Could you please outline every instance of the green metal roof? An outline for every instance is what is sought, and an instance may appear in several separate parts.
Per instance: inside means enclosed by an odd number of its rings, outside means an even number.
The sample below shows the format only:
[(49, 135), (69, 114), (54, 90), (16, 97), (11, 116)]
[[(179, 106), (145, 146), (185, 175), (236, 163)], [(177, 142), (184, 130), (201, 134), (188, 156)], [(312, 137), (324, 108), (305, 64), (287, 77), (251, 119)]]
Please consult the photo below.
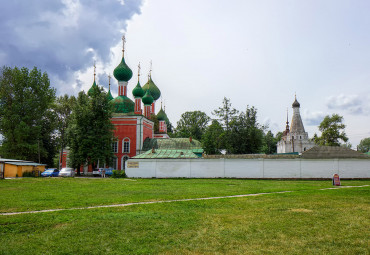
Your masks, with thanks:
[(131, 99), (127, 97), (122, 95), (123, 96), (118, 96), (109, 102), (113, 105), (113, 111), (116, 113), (127, 113), (134, 112), (135, 104)]
[(87, 94), (90, 96), (92, 96), (94, 91), (94, 88), (97, 87), (95, 80), (95, 79), (94, 77), (94, 81), (90, 89), (89, 89)]
[(151, 138), (147, 138), (146, 140), (145, 138), (143, 145), (143, 150), (145, 151), (153, 149), (152, 148), (159, 149), (163, 149), (182, 150), (187, 150), (202, 149), (201, 143), (194, 139), (192, 139), (191, 143), (189, 138), (175, 138), (163, 139)]
[(110, 90), (109, 90), (107, 95), (107, 99), (110, 101), (114, 99), (112, 95)]
[(136, 86), (133, 90), (132, 93), (135, 98), (137, 97), (141, 98), (145, 95), (145, 91), (142, 88), (139, 81), (138, 82)]
[(114, 70), (113, 74), (115, 78), (119, 81), (126, 81), (126, 82), (130, 80), (133, 74), (132, 71), (125, 62), (125, 60), (123, 56), (122, 59), (120, 63)]
[(141, 88), (146, 92), (148, 90), (149, 90), (151, 95), (154, 99), (155, 100), (159, 99), (159, 98), (161, 94), (161, 93), (158, 87), (156, 86), (151, 77), (150, 76), (148, 82)]
[(157, 115), (157, 119), (160, 121), (167, 121), (167, 119), (168, 119), (166, 114), (163, 110), (161, 105), (161, 108)]
[(153, 154), (151, 150), (147, 151), (141, 154), (137, 155), (132, 158), (137, 159), (177, 159), (182, 158), (180, 159), (189, 158), (199, 158), (197, 155), (192, 152), (192, 150), (180, 150), (162, 149), (156, 149)]

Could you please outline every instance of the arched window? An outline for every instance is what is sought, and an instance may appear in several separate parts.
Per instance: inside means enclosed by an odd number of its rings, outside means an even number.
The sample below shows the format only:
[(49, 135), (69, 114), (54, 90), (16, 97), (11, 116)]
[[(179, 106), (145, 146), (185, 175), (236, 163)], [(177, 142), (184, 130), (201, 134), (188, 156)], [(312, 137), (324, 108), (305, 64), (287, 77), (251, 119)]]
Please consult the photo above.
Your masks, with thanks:
[(130, 158), (126, 155), (124, 155), (121, 159), (121, 170), (125, 170), (125, 162)]
[(128, 138), (124, 138), (123, 141), (123, 153), (130, 153), (130, 139)]

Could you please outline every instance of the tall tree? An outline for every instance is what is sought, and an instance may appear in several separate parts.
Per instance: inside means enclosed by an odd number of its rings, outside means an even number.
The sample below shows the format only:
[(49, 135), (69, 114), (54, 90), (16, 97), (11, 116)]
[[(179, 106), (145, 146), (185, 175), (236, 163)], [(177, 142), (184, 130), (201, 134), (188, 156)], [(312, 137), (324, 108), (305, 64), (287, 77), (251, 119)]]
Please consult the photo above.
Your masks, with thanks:
[(217, 120), (213, 120), (211, 125), (207, 128), (203, 135), (202, 139), (202, 143), (205, 153), (210, 154), (220, 154), (220, 152), (223, 146), (223, 142), (224, 130), (220, 124)]
[(84, 92), (80, 92), (71, 116), (71, 123), (68, 128), (68, 135), (70, 147), (70, 159), (72, 162), (73, 167), (77, 168), (79, 173), (79, 166), (86, 164), (91, 164), (94, 169), (98, 161), (108, 164), (113, 156), (111, 144), (114, 137), (113, 132), (114, 128), (110, 120), (112, 114), (112, 110), (106, 95), (102, 88), (96, 86), (90, 96), (86, 95)]
[[(59, 156), (63, 155), (63, 151), (67, 144), (68, 140), (67, 133), (67, 129), (70, 123), (72, 110), (76, 103), (76, 98), (73, 96), (69, 96), (66, 94), (63, 96), (59, 96), (56, 101), (54, 108), (57, 116), (57, 125), (58, 141), (60, 150), (60, 154)], [(60, 165), (57, 166), (60, 168)]]
[(238, 117), (230, 122), (230, 132), (229, 137), (230, 145), (227, 149), (228, 152), (234, 154), (241, 154), (260, 153), (263, 145), (263, 127), (258, 123), (257, 118), (257, 109), (252, 106), (251, 108), (248, 106), (245, 113), (241, 112)]
[(193, 111), (191, 112), (186, 112), (181, 115), (181, 119), (177, 122), (176, 132), (176, 136), (179, 137), (193, 137), (194, 139), (201, 140), (202, 136), (205, 131), (207, 127), (208, 122), (210, 121), (210, 117), (205, 113), (200, 111)]
[(224, 97), (222, 104), (223, 104), (222, 107), (220, 107), (212, 112), (212, 114), (218, 117), (227, 132), (230, 130), (229, 123), (234, 119), (235, 119), (238, 113), (238, 110), (237, 110), (231, 106), (230, 99)]
[(369, 152), (370, 150), (370, 136), (369, 138), (365, 138), (361, 140), (358, 146), (358, 151), (360, 151), (364, 153)]
[(314, 140), (317, 145), (328, 146), (340, 146), (340, 141), (341, 139), (344, 143), (348, 141), (348, 138), (344, 130), (345, 128), (345, 124), (341, 123), (343, 122), (343, 117), (337, 114), (332, 114), (332, 116), (327, 115), (324, 119), (320, 124), (319, 127), (319, 131), (321, 131), (321, 136), (319, 136), (315, 134), (314, 136)]
[(277, 143), (279, 140), (278, 141), (276, 136), (275, 138), (273, 134), (271, 131), (268, 131), (264, 136), (264, 144), (262, 148), (262, 152), (266, 154), (272, 154), (277, 152)]
[(55, 113), (50, 109), (55, 99), (55, 89), (50, 86), (50, 82), (47, 74), (42, 72), (35, 67), (31, 70), (24, 68), (18, 68), (2, 67), (0, 74), (0, 131), (3, 136), (2, 155), (5, 157), (28, 160), (45, 163), (52, 167), (54, 158), (56, 151), (56, 138), (54, 134), (55, 126)]

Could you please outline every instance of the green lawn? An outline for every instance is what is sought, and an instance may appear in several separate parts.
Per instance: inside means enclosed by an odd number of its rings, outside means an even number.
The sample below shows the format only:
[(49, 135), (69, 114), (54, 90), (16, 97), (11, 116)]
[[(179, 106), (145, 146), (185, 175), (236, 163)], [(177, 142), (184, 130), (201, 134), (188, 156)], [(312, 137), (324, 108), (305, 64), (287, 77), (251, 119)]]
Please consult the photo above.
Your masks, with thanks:
[[(0, 212), (6, 212), (75, 207), (145, 201), (205, 197), (291, 190), (296, 192), (249, 197), (139, 205), (124, 207), (65, 211), (7, 216), (0, 215), (0, 254), (262, 254), (369, 254), (370, 220), (370, 187), (323, 190), (318, 189), (332, 187), (330, 181), (294, 181), (215, 179), (137, 179), (133, 180), (121, 179), (40, 179), (27, 178), (19, 180), (0, 180)], [(370, 181), (342, 181), (342, 185), (369, 185)]]

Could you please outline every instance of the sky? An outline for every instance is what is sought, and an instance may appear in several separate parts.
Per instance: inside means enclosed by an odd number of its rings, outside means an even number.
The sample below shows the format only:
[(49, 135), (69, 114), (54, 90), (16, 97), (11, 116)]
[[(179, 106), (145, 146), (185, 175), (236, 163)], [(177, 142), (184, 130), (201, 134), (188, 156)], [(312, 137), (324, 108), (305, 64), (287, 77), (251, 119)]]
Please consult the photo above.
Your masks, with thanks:
[[(122, 45), (121, 36), (126, 35), (125, 58), (134, 74), (128, 85), (129, 96), (137, 81), (137, 64), (141, 63), (141, 85), (145, 84), (152, 60), (152, 78), (161, 91), (162, 97), (157, 103), (157, 112), (161, 101), (165, 104), (168, 117), (175, 127), (183, 112), (201, 110), (213, 118), (212, 111), (221, 106), (224, 97), (229, 98), (234, 108), (244, 112), (248, 105), (257, 107), (259, 123), (268, 126), (273, 133), (284, 130), (287, 111), (290, 121), (295, 94), (301, 106), (301, 114), (305, 128), (310, 137), (319, 132), (317, 127), (326, 115), (336, 113), (343, 116), (347, 135), (354, 148), (363, 138), (370, 137), (370, 19), (370, 1), (313, 0), (309, 1), (281, 0), (268, 0), (261, 1), (243, 0), (220, 1), (216, 0), (107, 0), (103, 1), (85, 0), (70, 0), (52, 1), (44, 0), (14, 1), (0, 0), (0, 66), (37, 67), (48, 73), (52, 84), (57, 90), (57, 94), (77, 95), (79, 91), (89, 89), (93, 82), (93, 65), (96, 60), (98, 85), (108, 88), (108, 76), (120, 62)], [(112, 78), (111, 87), (113, 96), (117, 96), (117, 81)]]

